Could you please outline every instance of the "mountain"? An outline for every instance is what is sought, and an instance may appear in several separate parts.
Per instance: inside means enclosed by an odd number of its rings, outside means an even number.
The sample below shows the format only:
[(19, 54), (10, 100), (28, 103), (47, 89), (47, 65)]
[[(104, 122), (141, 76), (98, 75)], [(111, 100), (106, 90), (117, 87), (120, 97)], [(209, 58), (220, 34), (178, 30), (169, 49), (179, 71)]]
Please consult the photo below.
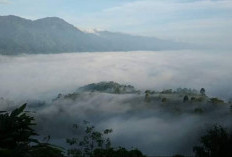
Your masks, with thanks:
[(10, 55), (15, 54), (28, 53), (32, 54), (37, 53), (51, 53), (74, 52), (84, 52), (107, 51), (125, 51), (148, 50), (162, 50), (179, 49), (186, 48), (186, 45), (182, 43), (178, 43), (166, 40), (156, 39), (158, 38), (137, 36), (119, 33), (115, 33), (104, 31), (93, 33), (87, 33), (80, 30), (74, 26), (68, 23), (62, 19), (57, 17), (49, 17), (36, 20), (30, 20), (15, 16), (11, 15), (9, 16), (0, 16), (0, 54)]

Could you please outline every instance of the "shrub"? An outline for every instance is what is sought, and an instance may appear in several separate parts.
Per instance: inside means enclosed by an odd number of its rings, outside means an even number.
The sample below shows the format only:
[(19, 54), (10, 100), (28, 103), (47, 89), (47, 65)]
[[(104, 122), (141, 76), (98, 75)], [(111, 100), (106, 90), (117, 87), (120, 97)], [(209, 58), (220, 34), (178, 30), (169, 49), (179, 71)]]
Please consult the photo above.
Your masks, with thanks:
[(191, 101), (195, 101), (196, 99), (196, 97), (191, 97)]
[(121, 147), (114, 149), (115, 148), (103, 149), (95, 149), (93, 153), (93, 157), (145, 157), (142, 153), (142, 152), (137, 149), (128, 150), (122, 147)]
[(41, 143), (37, 140), (31, 137), (33, 137), (38, 135), (32, 128), (33, 125), (37, 125), (34, 123), (34, 119), (33, 117), (28, 115), (29, 114), (23, 110), (26, 108), (26, 104), (25, 104), (20, 107), (16, 109), (11, 112), (1, 111), (0, 114), (0, 156), (9, 157), (15, 157), (13, 156), (22, 157), (59, 157), (63, 156), (62, 153), (62, 149), (55, 146), (53, 146), (47, 143)]
[(167, 102), (167, 98), (162, 98), (161, 102), (162, 101), (163, 102)]
[(208, 130), (206, 135), (202, 136), (200, 142), (201, 142), (201, 146), (197, 146), (193, 148), (194, 153), (195, 151), (195, 156), (198, 157), (231, 157), (232, 155), (232, 137), (231, 133), (227, 132), (225, 129), (220, 126), (217, 126), (217, 125), (212, 128)]
[(189, 99), (187, 95), (185, 95), (183, 99), (183, 102), (187, 102)]
[(206, 92), (204, 88), (201, 88), (200, 92), (202, 96), (205, 96), (205, 92)]
[(110, 139), (105, 137), (105, 135), (110, 134), (112, 131), (112, 129), (107, 129), (102, 132), (96, 131), (94, 126), (92, 125), (90, 125), (90, 123), (86, 121), (84, 121), (83, 124), (85, 128), (84, 130), (80, 130), (80, 125), (75, 124), (73, 125), (74, 129), (76, 129), (83, 132), (81, 132), (82, 137), (75, 137), (70, 139), (66, 139), (66, 142), (73, 147), (66, 152), (68, 152), (68, 156), (77, 157), (75, 156), (82, 157), (89, 156), (93, 156), (93, 153), (95, 149), (108, 149), (111, 147), (111, 143)]
[(224, 101), (217, 98), (211, 98), (210, 101), (210, 103), (215, 104), (224, 104)]
[(202, 108), (195, 108), (194, 111), (194, 113), (199, 113), (200, 114), (204, 112)]

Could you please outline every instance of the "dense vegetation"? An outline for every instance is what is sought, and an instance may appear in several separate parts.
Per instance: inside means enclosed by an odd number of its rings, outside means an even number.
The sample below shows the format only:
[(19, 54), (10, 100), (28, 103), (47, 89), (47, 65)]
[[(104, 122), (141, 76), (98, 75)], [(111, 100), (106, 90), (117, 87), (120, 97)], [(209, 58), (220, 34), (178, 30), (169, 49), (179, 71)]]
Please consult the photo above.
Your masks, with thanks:
[(201, 142), (201, 146), (195, 146), (193, 149), (195, 153), (196, 157), (231, 157), (232, 155), (232, 131), (229, 131), (220, 126), (215, 125), (207, 131), (207, 134), (201, 137), (200, 142)]
[(122, 85), (118, 83), (111, 81), (110, 82), (106, 82), (94, 83), (84, 86), (78, 89), (80, 90), (77, 91), (92, 92), (103, 92), (119, 94), (131, 93), (135, 93), (137, 92), (133, 86), (129, 85)]
[(0, 115), (0, 156), (9, 157), (59, 157), (63, 156), (62, 153), (62, 149), (59, 148), (48, 143), (43, 143), (39, 142), (36, 138), (33, 138), (38, 135), (37, 134), (32, 128), (33, 125), (37, 125), (34, 122), (34, 118), (26, 113), (24, 110), (26, 106), (26, 104), (25, 104), (20, 107), (12, 111), (13, 112), (8, 112), (2, 111)]
[[(116, 148), (112, 148), (110, 139), (104, 136), (112, 132), (112, 129), (107, 129), (102, 132), (96, 131), (95, 127), (88, 122), (84, 120), (83, 124), (85, 128), (82, 133), (79, 132), (75, 138), (67, 139), (67, 143), (74, 147), (70, 149), (66, 150), (60, 147), (52, 145), (48, 143), (49, 138), (46, 143), (42, 143), (34, 137), (38, 135), (33, 129), (32, 126), (37, 124), (34, 123), (34, 118), (30, 116), (28, 112), (24, 111), (26, 107), (26, 103), (20, 107), (16, 109), (11, 112), (1, 111), (0, 118), (0, 156), (9, 157), (63, 157), (67, 156), (74, 157), (144, 157), (141, 151), (137, 150), (138, 149), (128, 150), (122, 147)], [(220, 126), (215, 125), (214, 127), (209, 129), (206, 134), (202, 136), (200, 141), (202, 145), (193, 147), (196, 157), (232, 157), (232, 132), (227, 130)], [(76, 124), (72, 125), (75, 129), (79, 129), (80, 126)], [(183, 155), (173, 155), (176, 157), (180, 157)]]
[[(72, 157), (103, 157), (107, 156), (118, 157), (124, 156), (125, 157), (142, 157), (144, 156), (138, 149), (128, 150), (122, 147), (116, 148), (111, 147), (111, 143), (109, 138), (105, 138), (104, 136), (112, 132), (112, 129), (107, 129), (103, 131), (103, 133), (96, 131), (94, 126), (90, 125), (89, 122), (83, 121), (86, 126), (84, 130), (84, 135), (79, 133), (76, 138), (67, 139), (67, 143), (73, 146), (71, 149), (65, 150), (63, 148), (49, 144), (50, 136), (46, 137), (47, 141), (46, 143), (42, 143), (34, 137), (38, 135), (32, 127), (32, 126), (37, 124), (34, 121), (34, 117), (30, 116), (28, 112), (24, 111), (26, 107), (26, 103), (20, 107), (16, 109), (11, 112), (1, 111), (0, 116), (0, 156), (9, 157), (63, 157), (67, 156)], [(73, 127), (78, 129), (78, 125), (74, 123)]]
[(111, 82), (106, 82), (94, 83), (86, 85), (77, 89), (76, 92), (68, 94), (59, 94), (53, 101), (58, 102), (62, 100), (71, 100), (76, 101), (81, 100), (82, 96), (87, 94), (90, 97), (94, 95), (103, 93), (110, 94), (122, 95), (127, 94), (134, 94), (133, 99), (127, 101), (132, 102), (136, 100), (136, 104), (141, 104), (143, 108), (150, 107), (156, 107), (158, 106), (165, 110), (172, 111), (170, 112), (188, 113), (201, 114), (205, 112), (211, 112), (211, 110), (217, 110), (222, 105), (226, 106), (230, 105), (230, 108), (232, 108), (232, 105), (230, 101), (226, 102), (223, 100), (215, 97), (211, 97), (207, 96), (206, 91), (203, 87), (199, 90), (187, 88), (177, 88), (176, 90), (170, 89), (166, 89), (161, 91), (149, 90), (145, 90), (144, 93), (131, 85), (125, 85), (110, 81)]

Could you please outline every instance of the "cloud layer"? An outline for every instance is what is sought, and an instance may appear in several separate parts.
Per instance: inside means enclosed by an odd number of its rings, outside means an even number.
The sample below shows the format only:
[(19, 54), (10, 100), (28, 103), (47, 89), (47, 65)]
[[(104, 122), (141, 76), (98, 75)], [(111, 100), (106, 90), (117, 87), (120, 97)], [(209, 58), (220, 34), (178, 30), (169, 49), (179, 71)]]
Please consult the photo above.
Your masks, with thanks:
[(67, 93), (75, 90), (79, 87), (89, 83), (104, 81), (115, 81), (121, 83), (131, 84), (140, 89), (148, 89), (159, 90), (171, 88), (185, 87), (199, 89), (202, 87), (206, 88), (208, 94), (212, 96), (218, 96), (222, 98), (231, 98), (232, 90), (231, 82), (232, 78), (231, 70), (232, 64), (230, 58), (232, 57), (230, 53), (221, 53), (197, 51), (171, 51), (149, 52), (121, 52), (99, 53), (75, 53), (65, 54), (43, 55), (26, 55), (11, 57), (13, 56), (0, 56), (0, 96), (11, 98), (39, 98), (50, 98), (55, 96), (59, 93)]
[[(148, 155), (166, 156), (170, 156), (174, 154), (184, 154), (190, 156), (192, 155), (192, 147), (198, 144), (200, 135), (210, 126), (216, 123), (226, 127), (231, 127), (231, 115), (228, 105), (218, 105), (206, 104), (202, 105), (198, 104), (178, 103), (173, 102), (168, 104), (163, 104), (159, 102), (148, 104), (144, 102), (144, 94), (139, 95), (135, 94), (116, 95), (112, 94), (97, 93), (91, 94), (85, 93), (84, 95), (80, 95), (76, 101), (68, 100), (59, 100), (41, 108), (31, 109), (36, 111), (38, 125), (37, 129), (40, 134), (45, 136), (50, 134), (56, 144), (58, 140), (62, 144), (64, 144), (64, 138), (73, 137), (73, 131), (71, 127), (73, 123), (78, 123), (82, 120), (88, 120), (100, 130), (107, 128), (111, 128), (114, 130), (111, 136), (112, 142), (114, 146), (122, 146), (128, 148), (135, 147), (141, 150)], [(197, 114), (192, 112), (195, 107), (201, 107), (206, 111), (202, 114)], [(180, 110), (176, 113), (174, 108), (178, 108)]]
[[(58, 93), (71, 93), (81, 86), (92, 82), (107, 81), (112, 80), (120, 83), (133, 85), (139, 89), (144, 89), (158, 90), (182, 87), (187, 87), (199, 89), (205, 87), (208, 95), (213, 96), (218, 96), (224, 98), (231, 98), (232, 90), (231, 82), (232, 78), (231, 69), (232, 65), (231, 61), (232, 53), (220, 53), (197, 51), (186, 51), (134, 52), (83, 53), (75, 53), (43, 55), (0, 56), (0, 97), (8, 98), (14, 100), (19, 100), (24, 103), (29, 99), (48, 100), (46, 104), (39, 102), (43, 106), (33, 105), (29, 105), (29, 110), (36, 111), (35, 115), (37, 120), (38, 125), (37, 129), (41, 136), (51, 135), (53, 142), (65, 147), (65, 138), (73, 136), (72, 124), (85, 120), (89, 121), (96, 125), (98, 129), (112, 128), (114, 131), (111, 136), (114, 146), (120, 145), (129, 148), (133, 146), (138, 148), (148, 155), (172, 155), (178, 153), (192, 155), (192, 146), (197, 144), (199, 136), (204, 129), (212, 124), (217, 123), (227, 126), (231, 126), (231, 116), (228, 105), (223, 105), (219, 107), (204, 104), (201, 107), (207, 111), (202, 115), (192, 113), (195, 107), (199, 107), (199, 104), (194, 105), (179, 103), (178, 104), (172, 103), (164, 107), (160, 102), (149, 105), (144, 102), (144, 95), (130, 94), (121, 95), (105, 94), (82, 94), (76, 101), (68, 100), (63, 100), (52, 102), (50, 100), (56, 97)], [(6, 102), (5, 104), (1, 104), (0, 109), (12, 107), (13, 102)], [(173, 109), (178, 108), (177, 114)]]

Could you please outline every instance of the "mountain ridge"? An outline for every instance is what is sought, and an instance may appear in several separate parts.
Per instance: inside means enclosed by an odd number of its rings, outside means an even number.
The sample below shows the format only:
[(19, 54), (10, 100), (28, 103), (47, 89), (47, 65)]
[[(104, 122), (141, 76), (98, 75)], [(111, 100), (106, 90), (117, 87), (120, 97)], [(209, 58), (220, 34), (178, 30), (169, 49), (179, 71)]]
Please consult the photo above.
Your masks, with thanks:
[(7, 55), (12, 55), (26, 53), (26, 54), (49, 53), (79, 52), (96, 52), (103, 51), (101, 52), (112, 51), (122, 51), (155, 50), (165, 50), (182, 49), (188, 47), (184, 44), (166, 40), (159, 39), (154, 37), (148, 37), (118, 33), (106, 31), (100, 31), (96, 33), (98, 34), (84, 32), (79, 29), (73, 25), (58, 17), (47, 17), (35, 20), (26, 19), (12, 15), (7, 16), (0, 16), (0, 54)]

